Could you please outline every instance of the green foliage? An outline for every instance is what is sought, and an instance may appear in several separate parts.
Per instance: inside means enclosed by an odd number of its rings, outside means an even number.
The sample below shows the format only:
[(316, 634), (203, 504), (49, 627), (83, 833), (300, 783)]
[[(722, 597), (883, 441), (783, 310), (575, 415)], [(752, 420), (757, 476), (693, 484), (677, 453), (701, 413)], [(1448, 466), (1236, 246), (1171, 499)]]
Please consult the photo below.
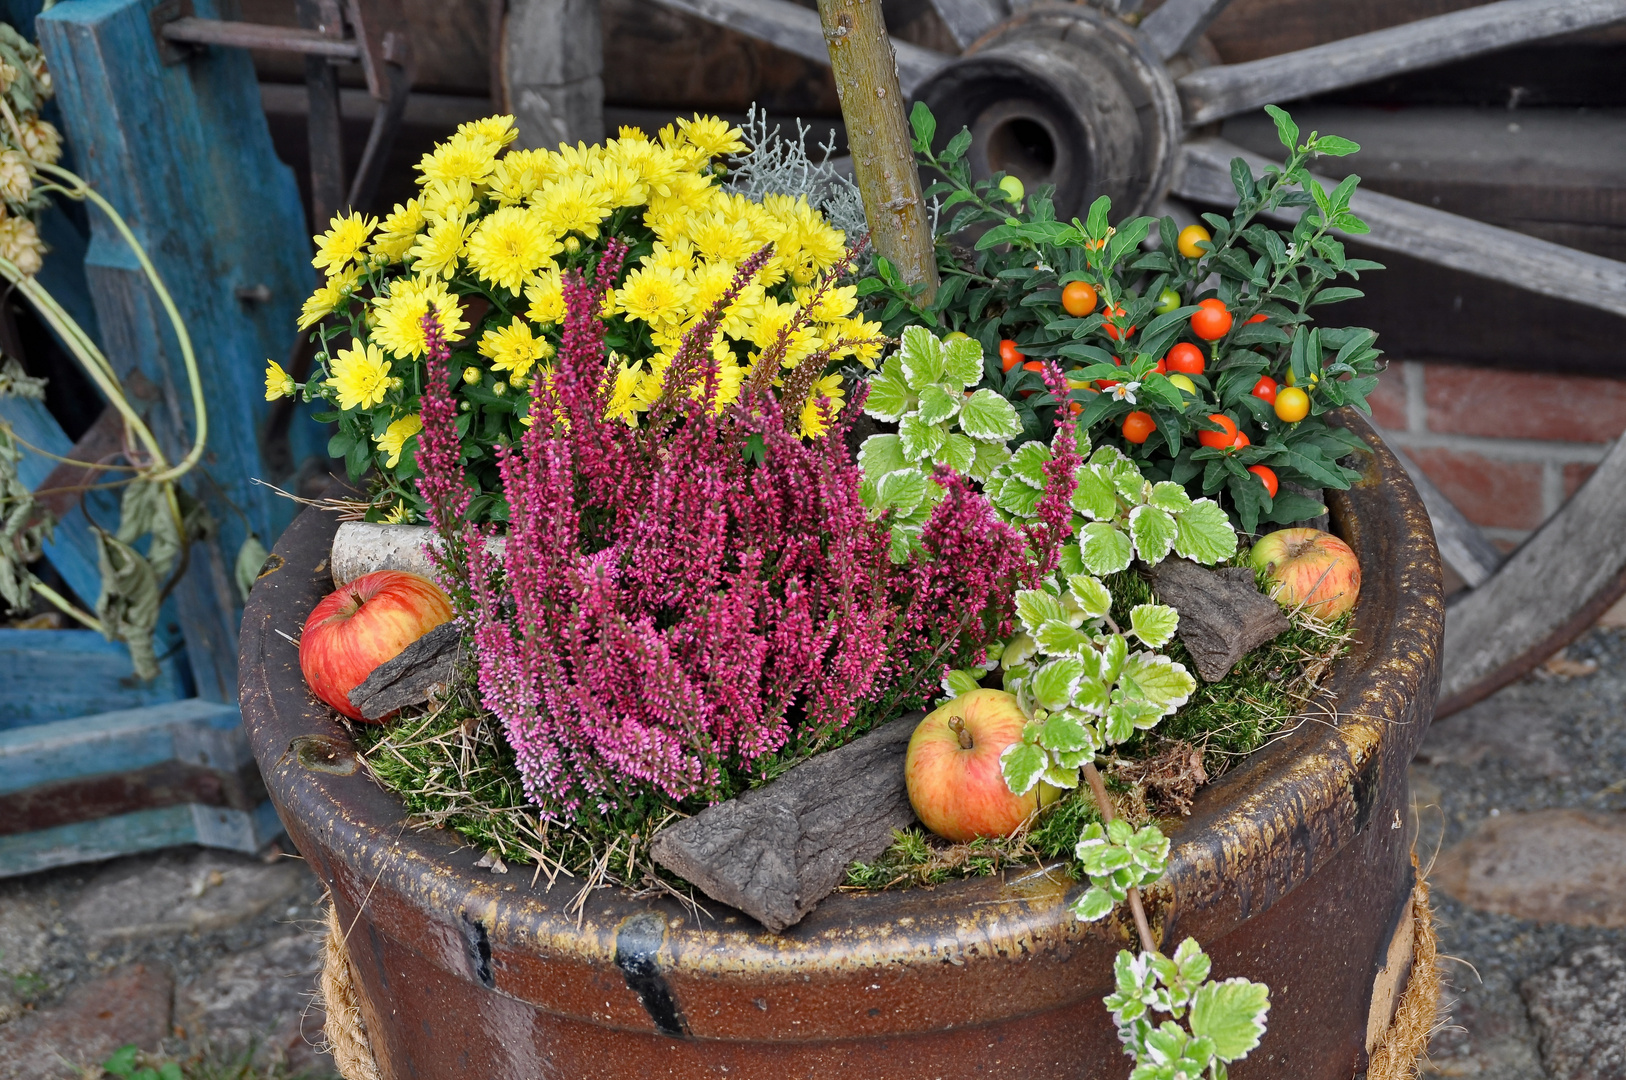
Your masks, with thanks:
[[(256, 1048), (251, 1047), (239, 1054), (223, 1058), (216, 1053), (204, 1051), (177, 1058), (168, 1055), (144, 1053), (133, 1045), (126, 1045), (113, 1053), (100, 1067), (101, 1073), (127, 1080), (329, 1080), (332, 1074), (308, 1070), (293, 1073), (274, 1065), (261, 1066), (256, 1063)], [(95, 1069), (86, 1075), (96, 1075)]]
[[(1268, 987), (1236, 977), (1219, 983), (1208, 981), (1212, 963), (1194, 939), (1186, 938), (1170, 958), (1149, 950), (1136, 955), (1121, 949), (1115, 963), (1116, 990), (1105, 999), (1127, 1052), (1138, 1061), (1130, 1080), (1196, 1080), (1206, 1074), (1213, 1080), (1225, 1080), (1227, 1064), (1245, 1057), (1260, 1041), (1270, 1005)], [(1157, 1014), (1166, 1014), (1171, 1018), (1157, 1023)], [(1189, 1014), (1187, 1027), (1177, 1023)]]
[(1156, 825), (1147, 825), (1137, 830), (1123, 818), (1116, 818), (1109, 824), (1092, 823), (1086, 827), (1076, 845), (1075, 853), (1090, 881), (1090, 887), (1069, 908), (1082, 921), (1096, 921), (1108, 915), (1115, 904), (1124, 901), (1129, 889), (1141, 887), (1160, 878), (1166, 868), (1170, 842)]
[[(1037, 374), (1018, 365), (1006, 373), (996, 359), (1000, 340), (1013, 339), (1027, 358), (1055, 360), (1066, 369), (1072, 398), (1095, 442), (1112, 441), (1141, 463), (1148, 479), (1174, 481), (1196, 495), (1219, 496), (1246, 533), (1265, 523), (1290, 523), (1321, 512), (1317, 502), (1281, 488), (1273, 499), (1246, 466), (1265, 464), (1283, 481), (1311, 488), (1346, 488), (1358, 475), (1337, 460), (1364, 448), (1346, 430), (1327, 424), (1326, 413), (1348, 404), (1364, 410), (1381, 366), (1372, 330), (1314, 326), (1323, 306), (1360, 296), (1359, 290), (1330, 284), (1381, 265), (1349, 257), (1334, 233), (1361, 234), (1368, 229), (1348, 208), (1359, 178), (1351, 176), (1329, 193), (1306, 171), (1312, 154), (1345, 155), (1359, 150), (1351, 141), (1313, 132), (1302, 141), (1286, 113), (1279, 120), (1286, 159), (1257, 178), (1240, 158), (1231, 167), (1240, 202), (1231, 216), (1203, 215), (1212, 236), (1195, 259), (1179, 255), (1175, 221), (1145, 217), (1110, 224), (1110, 201), (1098, 198), (1084, 220), (1058, 221), (1047, 189), (1013, 199), (999, 176), (973, 182), (966, 156), (972, 139), (965, 130), (934, 150), (935, 125), (917, 104), (914, 147), (923, 167), (942, 178), (925, 192), (940, 201), (938, 260), (942, 286), (929, 306), (884, 276), (868, 289), (888, 334), (914, 322), (967, 333), (988, 352), (981, 386), (1010, 400), (1027, 440), (1046, 440), (1057, 404)], [(1311, 415), (1296, 423), (1284, 423), (1252, 389), (1264, 374), (1285, 385), (1289, 375), (1311, 395)], [(1205, 353), (1206, 371), (1191, 378), (1197, 393), (1186, 393), (1154, 369), (1172, 345), (1193, 340)], [(1201, 300), (1219, 298), (1235, 318), (1229, 332), (1212, 344), (1196, 339), (1188, 322)], [(1214, 412), (1228, 414), (1252, 445), (1214, 450), (1196, 442)], [(1099, 308), (1082, 318), (1061, 308), (1062, 288), (1072, 281), (1087, 281), (1099, 292)], [(1143, 445), (1128, 444), (1119, 434), (1123, 417), (1136, 408), (1150, 413), (1157, 429)], [(1295, 227), (1279, 232), (1260, 222), (1261, 214), (1302, 209)], [(956, 243), (982, 229), (970, 258)], [(1091, 383), (1117, 381), (1111, 392), (1096, 392)]]

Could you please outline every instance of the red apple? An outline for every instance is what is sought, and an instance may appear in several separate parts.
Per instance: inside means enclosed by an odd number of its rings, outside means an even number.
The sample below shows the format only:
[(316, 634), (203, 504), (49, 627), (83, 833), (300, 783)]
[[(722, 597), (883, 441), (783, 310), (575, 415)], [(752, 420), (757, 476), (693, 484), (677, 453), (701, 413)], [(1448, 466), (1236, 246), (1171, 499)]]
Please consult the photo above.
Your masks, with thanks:
[(347, 695), (381, 664), (393, 658), (429, 630), (453, 617), (449, 598), (432, 580), (404, 571), (382, 570), (359, 577), (321, 600), (307, 619), (299, 644), (300, 669), (312, 691), (320, 699), (354, 721), (362, 719), (360, 712), (350, 703)]
[(1005, 784), (999, 758), (1008, 745), (1020, 742), (1026, 718), (1013, 695), (1000, 690), (980, 688), (955, 698), (921, 720), (910, 740), (905, 763), (907, 794), (916, 813), (927, 829), (952, 841), (963, 842), (979, 837), (1004, 837), (1025, 822), (1039, 807), (1054, 800), (1058, 790), (1043, 783), (1019, 797)]
[(1261, 538), (1252, 550), (1250, 561), (1255, 570), (1263, 573), (1270, 583), (1270, 593), (1282, 607), (1291, 610), (1303, 606), (1306, 611), (1321, 619), (1333, 619), (1354, 608), (1362, 581), (1358, 558), (1348, 545), (1331, 534), (1310, 528), (1291, 528), (1275, 531)]

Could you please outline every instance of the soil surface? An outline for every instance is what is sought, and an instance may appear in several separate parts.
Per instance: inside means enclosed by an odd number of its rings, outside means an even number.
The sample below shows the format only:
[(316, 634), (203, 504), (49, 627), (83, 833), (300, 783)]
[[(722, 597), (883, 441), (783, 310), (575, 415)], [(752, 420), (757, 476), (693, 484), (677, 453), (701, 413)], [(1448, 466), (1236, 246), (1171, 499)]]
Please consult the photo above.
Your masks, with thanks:
[[(1599, 627), (1532, 677), (1432, 727), (1412, 771), (1421, 858), (1429, 866), (1448, 985), (1423, 1076), (1507, 1080), (1626, 1080), (1626, 629)], [(177, 850), (0, 881), (0, 1080), (79, 1076), (127, 1042), (193, 1060), (206, 1052), (226, 1061), (252, 1051), (264, 1077), (332, 1077), (332, 1060), (317, 1051), (323, 1016), (311, 1003), (319, 961), (320, 887), (298, 859), (276, 850), (259, 859), (196, 849)]]

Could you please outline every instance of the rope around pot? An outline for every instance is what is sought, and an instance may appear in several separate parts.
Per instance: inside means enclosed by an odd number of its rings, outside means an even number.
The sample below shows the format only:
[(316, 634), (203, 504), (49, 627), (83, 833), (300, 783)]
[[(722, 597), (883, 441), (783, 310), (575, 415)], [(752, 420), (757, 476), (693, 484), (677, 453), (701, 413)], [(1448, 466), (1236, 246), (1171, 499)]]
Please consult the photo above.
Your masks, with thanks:
[(345, 935), (331, 901), (327, 908), (323, 953), (324, 961), (318, 985), (317, 1002), (325, 1011), (324, 1033), (326, 1044), (322, 1049), (331, 1054), (343, 1080), (382, 1080), (381, 1073), (371, 1050), (364, 1020), (360, 1010), (354, 973), (344, 946)]
[[(1388, 1029), (1370, 1061), (1365, 1080), (1412, 1080), (1419, 1075), (1418, 1064), (1435, 1026), (1441, 978), (1437, 965), (1437, 940), (1427, 884), (1419, 870), (1412, 903), (1413, 958), (1410, 974)], [(328, 905), (323, 950), (324, 962), (319, 981), (317, 1003), (325, 1009), (325, 1051), (332, 1055), (342, 1080), (383, 1080), (374, 1058), (359, 1005), (354, 972), (344, 946), (344, 934), (330, 900)], [(1413, 868), (1418, 866), (1415, 848), (1412, 853)]]

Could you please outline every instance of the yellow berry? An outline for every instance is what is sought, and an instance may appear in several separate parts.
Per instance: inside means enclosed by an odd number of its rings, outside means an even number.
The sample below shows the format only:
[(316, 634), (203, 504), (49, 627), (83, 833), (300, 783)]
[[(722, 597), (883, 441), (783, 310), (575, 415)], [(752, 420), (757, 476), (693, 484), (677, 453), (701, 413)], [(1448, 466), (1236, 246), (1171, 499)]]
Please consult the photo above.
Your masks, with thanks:
[(1194, 224), (1186, 227), (1179, 233), (1177, 241), (1177, 248), (1180, 254), (1188, 258), (1197, 258), (1204, 254), (1203, 250), (1197, 246), (1199, 242), (1210, 242), (1212, 237), (1208, 230), (1202, 226)]
[(1177, 373), (1168, 377), (1170, 383), (1185, 392), (1194, 396), (1197, 394), (1197, 388), (1191, 379), (1185, 375)]
[(1310, 402), (1308, 394), (1301, 388), (1289, 386), (1278, 391), (1274, 407), (1277, 418), (1288, 423), (1295, 423), (1305, 418), (1309, 414)]

